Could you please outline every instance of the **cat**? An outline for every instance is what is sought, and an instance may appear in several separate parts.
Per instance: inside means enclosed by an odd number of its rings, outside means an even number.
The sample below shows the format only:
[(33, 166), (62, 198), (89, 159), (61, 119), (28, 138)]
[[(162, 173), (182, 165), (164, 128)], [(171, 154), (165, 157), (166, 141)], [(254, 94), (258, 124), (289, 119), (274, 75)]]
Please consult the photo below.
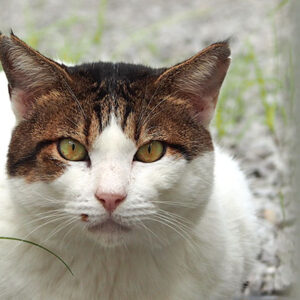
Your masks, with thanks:
[[(10, 36), (0, 34), (0, 57), (8, 82), (8, 94), (6, 78), (1, 74), (1, 98), (3, 139), (1, 153), (7, 152), (6, 176), (1, 176), (0, 235), (26, 239), (46, 247), (64, 259), (74, 273), (74, 278), (61, 262), (42, 249), (23, 243), (0, 240), (0, 299), (26, 299), (153, 300), (217, 300), (232, 299), (246, 281), (255, 258), (257, 223), (249, 189), (245, 177), (236, 161), (213, 142), (209, 129), (220, 89), (230, 63), (230, 50), (228, 42), (215, 43), (188, 59), (169, 68), (152, 68), (141, 65), (101, 62), (69, 66), (54, 61), (37, 52), (12, 33)], [(10, 101), (17, 125), (7, 108)]]

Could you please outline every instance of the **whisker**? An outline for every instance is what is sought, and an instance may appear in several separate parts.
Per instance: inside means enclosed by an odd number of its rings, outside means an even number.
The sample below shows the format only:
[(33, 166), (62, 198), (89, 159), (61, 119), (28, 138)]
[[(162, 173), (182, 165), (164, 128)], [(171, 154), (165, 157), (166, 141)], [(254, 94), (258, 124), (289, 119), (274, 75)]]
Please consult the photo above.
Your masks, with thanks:
[[(29, 239), (32, 234), (38, 230), (52, 223), (54, 223), (64, 218), (66, 218), (66, 216), (62, 216), (58, 217), (55, 216), (55, 218), (44, 223), (36, 227), (24, 237), (23, 236), (20, 238), (25, 239)], [(6, 258), (10, 255), (18, 248), (22, 245), (24, 244), (22, 243), (17, 243), (10, 249), (12, 250), (7, 253)], [(51, 217), (50, 215), (49, 218)]]
[(146, 116), (144, 120), (141, 120), (144, 122), (140, 124), (139, 123), (138, 130), (140, 130), (141, 126), (145, 125), (148, 122), (155, 116), (154, 111), (165, 101), (167, 100), (165, 98), (163, 99), (157, 104), (156, 104), (154, 108), (153, 107), (151, 111), (149, 111), (149, 112)]
[(61, 76), (62, 83), (73, 99), (77, 104), (80, 109), (81, 112), (84, 117), (84, 119), (87, 119), (87, 117), (78, 99), (68, 83), (67, 82), (63, 76)]
[[(66, 232), (62, 238), (61, 242), (62, 246), (64, 244), (64, 240), (67, 238), (68, 234), (69, 234), (77, 227), (71, 226), (69, 230), (67, 231)], [(74, 222), (70, 223), (65, 227), (72, 225), (74, 225), (72, 224), (76, 222), (75, 221), (79, 219), (76, 219), (78, 218), (74, 219)]]
[(55, 228), (52, 232), (52, 233), (49, 234), (46, 239), (43, 240), (43, 242), (49, 241), (48, 240), (52, 237), (57, 234), (62, 230), (68, 226), (72, 224), (76, 221), (78, 220), (78, 218), (74, 216), (75, 217), (73, 217), (69, 219), (64, 222), (61, 223), (57, 226)]
[(181, 202), (170, 200), (161, 201), (157, 200), (151, 200), (152, 203), (157, 204), (164, 204), (170, 206), (180, 207), (187, 208), (196, 208), (200, 206), (200, 203), (195, 204), (191, 203)]
[(192, 226), (194, 225), (191, 221), (186, 218), (175, 213), (169, 212), (170, 211), (165, 211), (161, 209), (158, 209), (159, 212), (167, 217), (175, 218), (175, 220), (179, 220), (179, 222), (183, 222), (182, 225), (187, 226), (188, 230), (189, 229), (191, 228), (188, 226)]
[(186, 230), (182, 224), (180, 224), (180, 225), (172, 220), (169, 219), (165, 216), (161, 216), (160, 214), (156, 214), (152, 216), (152, 220), (153, 220), (169, 228), (175, 232), (188, 243), (193, 250), (194, 251), (196, 252), (197, 246), (192, 239), (190, 233)]
[(142, 222), (139, 222), (138, 225), (140, 225), (146, 230), (147, 234), (150, 238), (149, 240), (152, 241), (151, 236), (151, 235), (155, 238), (156, 238), (158, 242), (162, 245), (163, 245), (163, 244), (160, 237), (156, 234)]
[(48, 220), (48, 219), (56, 217), (65, 216), (65, 214), (61, 213), (57, 213), (49, 214), (49, 212), (46, 216), (46, 214), (41, 216), (35, 217), (34, 215), (34, 219), (26, 223), (24, 223), (24, 226), (33, 225), (35, 224), (33, 223), (38, 223), (44, 220)]

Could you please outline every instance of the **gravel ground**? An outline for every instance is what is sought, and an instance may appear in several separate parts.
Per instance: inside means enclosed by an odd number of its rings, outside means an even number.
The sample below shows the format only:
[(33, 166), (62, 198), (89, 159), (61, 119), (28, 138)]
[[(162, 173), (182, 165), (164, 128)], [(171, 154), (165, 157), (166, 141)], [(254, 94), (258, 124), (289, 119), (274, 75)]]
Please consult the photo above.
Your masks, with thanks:
[[(26, 38), (42, 52), (54, 57), (59, 56), (68, 57), (67, 53), (74, 53), (82, 60), (119, 60), (144, 63), (154, 66), (170, 65), (193, 54), (210, 43), (231, 37), (233, 67), (236, 58), (245, 53), (251, 44), (254, 49), (263, 74), (267, 78), (275, 76), (281, 88), (273, 89), (271, 83), (266, 86), (266, 102), (286, 109), (290, 94), (284, 89), (286, 77), (289, 30), (287, 14), (288, 5), (275, 10), (281, 0), (247, 0), (243, 1), (229, 0), (217, 0), (203, 1), (189, 0), (173, 1), (119, 0), (102, 1), (102, 10), (98, 10), (99, 0), (76, 1), (34, 0), (29, 1), (15, 0), (2, 0), (0, 12), (0, 29), (5, 32), (11, 27), (22, 38)], [(294, 217), (292, 213), (294, 208), (289, 186), (289, 158), (287, 147), (291, 135), (287, 120), (278, 113), (275, 120), (275, 133), (263, 123), (266, 114), (261, 100), (262, 94), (258, 85), (254, 85), (243, 94), (244, 114), (237, 122), (227, 128), (226, 134), (218, 138), (220, 144), (229, 149), (241, 160), (242, 166), (248, 175), (261, 224), (257, 237), (261, 242), (261, 248), (247, 293), (254, 296), (265, 295), (286, 295), (290, 289), (293, 279), (292, 265)], [(268, 296), (263, 298), (248, 298), (271, 300), (288, 299), (281, 296)], [(226, 106), (235, 106), (235, 99), (228, 99)], [(98, 36), (91, 44), (89, 38), (98, 32)], [(253, 69), (253, 61), (249, 60), (249, 74)], [(230, 70), (228, 77), (235, 75)], [(213, 130), (217, 137), (217, 130)]]

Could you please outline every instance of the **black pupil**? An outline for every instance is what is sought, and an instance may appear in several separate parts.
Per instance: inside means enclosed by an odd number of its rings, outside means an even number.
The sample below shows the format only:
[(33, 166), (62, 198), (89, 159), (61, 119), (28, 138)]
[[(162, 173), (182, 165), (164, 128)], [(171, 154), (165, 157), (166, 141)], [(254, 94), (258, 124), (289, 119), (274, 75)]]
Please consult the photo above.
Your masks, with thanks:
[(151, 144), (149, 144), (148, 147), (148, 152), (150, 155), (151, 151)]
[(75, 149), (75, 145), (76, 144), (72, 143), (72, 148), (73, 152)]

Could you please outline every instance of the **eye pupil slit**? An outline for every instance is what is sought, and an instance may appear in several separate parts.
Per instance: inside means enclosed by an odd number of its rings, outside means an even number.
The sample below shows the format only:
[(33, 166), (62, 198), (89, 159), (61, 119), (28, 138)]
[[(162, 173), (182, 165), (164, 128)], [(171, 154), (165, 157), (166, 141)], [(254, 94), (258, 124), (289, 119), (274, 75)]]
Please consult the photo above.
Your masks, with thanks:
[(158, 160), (162, 157), (163, 157), (165, 153), (166, 147), (162, 142), (155, 140), (141, 146), (136, 153), (134, 159), (141, 162), (148, 163), (154, 162)]
[(59, 154), (65, 159), (72, 161), (81, 161), (88, 160), (88, 153), (86, 149), (82, 144), (77, 141), (70, 138), (63, 138), (58, 142), (57, 146)]

